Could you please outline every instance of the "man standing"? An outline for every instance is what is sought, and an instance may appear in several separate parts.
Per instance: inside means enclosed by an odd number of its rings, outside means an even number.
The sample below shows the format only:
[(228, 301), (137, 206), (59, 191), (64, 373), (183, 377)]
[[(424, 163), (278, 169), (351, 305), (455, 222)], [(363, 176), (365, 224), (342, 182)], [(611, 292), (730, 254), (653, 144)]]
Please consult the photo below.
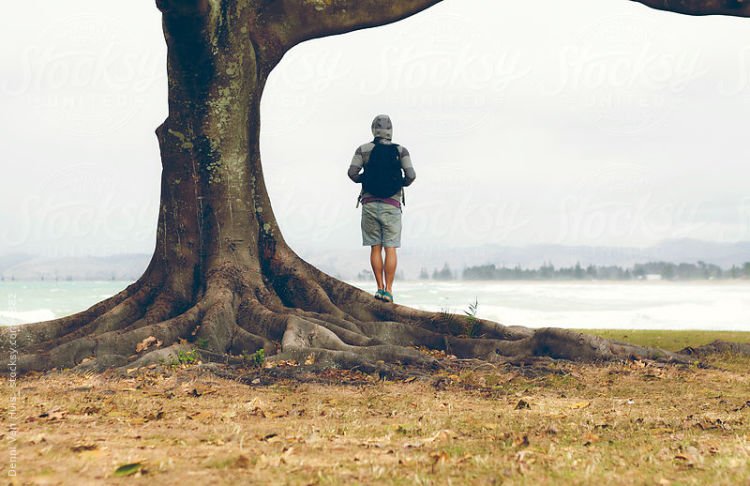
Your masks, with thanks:
[(415, 180), (416, 176), (408, 150), (404, 147), (392, 142), (393, 129), (391, 119), (386, 115), (378, 115), (372, 124), (373, 141), (360, 146), (356, 151), (347, 174), (353, 182), (363, 184), (359, 199), (362, 204), (362, 216), (361, 223), (363, 246), (371, 246), (370, 262), (378, 287), (375, 298), (387, 302), (393, 302), (393, 283), (397, 266), (397, 256), (396, 249), (400, 247), (402, 206), (404, 202), (403, 187), (408, 186)]

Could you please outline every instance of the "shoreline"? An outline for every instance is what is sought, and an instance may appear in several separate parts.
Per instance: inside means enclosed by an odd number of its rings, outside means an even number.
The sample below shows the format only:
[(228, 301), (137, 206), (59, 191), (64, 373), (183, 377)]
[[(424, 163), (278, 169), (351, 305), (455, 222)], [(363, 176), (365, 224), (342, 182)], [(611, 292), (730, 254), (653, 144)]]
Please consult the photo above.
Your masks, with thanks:
[[(723, 281), (561, 281), (462, 281), (405, 280), (396, 282), (396, 297), (399, 304), (424, 310), (443, 311), (463, 314), (469, 304), (477, 300), (480, 304), (477, 316), (508, 325), (521, 325), (533, 328), (550, 327), (573, 329), (644, 330), (655, 331), (720, 331), (741, 332), (750, 331), (750, 281), (743, 280)], [(0, 324), (11, 325), (55, 319), (84, 310), (127, 287), (129, 281), (74, 281), (70, 282), (28, 281), (0, 284)], [(374, 291), (374, 282), (350, 281), (349, 283), (367, 292)]]

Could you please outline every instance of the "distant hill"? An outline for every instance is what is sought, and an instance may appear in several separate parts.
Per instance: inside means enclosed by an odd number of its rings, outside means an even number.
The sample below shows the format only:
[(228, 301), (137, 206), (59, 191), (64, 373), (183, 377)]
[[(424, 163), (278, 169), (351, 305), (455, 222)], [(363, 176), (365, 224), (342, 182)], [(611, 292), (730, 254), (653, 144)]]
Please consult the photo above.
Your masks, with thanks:
[(0, 257), (0, 277), (4, 280), (127, 280), (135, 280), (143, 274), (150, 260), (151, 255), (139, 254), (128, 254), (103, 257), (64, 257), (60, 258), (15, 254)]
[[(399, 271), (408, 279), (416, 279), (423, 267), (430, 273), (448, 263), (451, 269), (459, 272), (468, 266), (490, 264), (536, 268), (548, 262), (556, 266), (591, 265), (607, 265), (630, 266), (639, 263), (658, 261), (677, 263), (694, 263), (702, 261), (726, 268), (750, 261), (750, 242), (722, 243), (685, 239), (663, 241), (657, 245), (645, 248), (548, 245), (513, 246), (489, 245), (461, 248), (434, 247), (404, 248), (400, 251)], [(131, 254), (102, 257), (67, 257), (63, 258), (41, 257), (24, 254), (0, 255), (0, 278), (22, 280), (136, 280), (145, 270), (152, 255)], [(322, 250), (299, 251), (303, 258), (330, 274), (344, 279), (353, 279), (362, 271), (369, 272), (368, 250), (360, 247), (344, 250)]]

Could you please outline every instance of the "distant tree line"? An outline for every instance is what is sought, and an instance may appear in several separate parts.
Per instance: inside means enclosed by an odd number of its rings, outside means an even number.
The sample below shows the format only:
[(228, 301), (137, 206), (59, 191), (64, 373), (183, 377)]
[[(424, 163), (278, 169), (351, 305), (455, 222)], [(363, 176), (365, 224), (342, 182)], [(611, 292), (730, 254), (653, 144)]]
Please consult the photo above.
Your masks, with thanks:
[[(466, 280), (640, 280), (654, 277), (666, 280), (701, 280), (750, 278), (750, 261), (740, 266), (735, 265), (728, 269), (723, 269), (716, 265), (700, 261), (696, 263), (686, 263), (652, 262), (640, 264), (636, 264), (631, 267), (611, 266), (597, 266), (591, 265), (584, 267), (579, 264), (569, 267), (556, 267), (550, 264), (545, 264), (535, 269), (529, 269), (518, 266), (512, 267), (498, 267), (492, 264), (468, 267), (463, 270), (462, 277)], [(433, 272), (433, 277), (443, 275), (453, 275), (447, 264), (441, 272)]]
[[(355, 277), (355, 281), (367, 281), (374, 280), (374, 278), (372, 270), (362, 269)], [(395, 275), (395, 280), (405, 280), (404, 275), (402, 271), (397, 271)], [(336, 278), (342, 279), (337, 276)]]
[(420, 280), (427, 280), (431, 279), (436, 280), (453, 280), (458, 278), (458, 274), (453, 271), (450, 267), (448, 263), (445, 263), (442, 269), (438, 270), (437, 268), (433, 270), (431, 274), (429, 273), (427, 269), (423, 267), (420, 272), (419, 277)]

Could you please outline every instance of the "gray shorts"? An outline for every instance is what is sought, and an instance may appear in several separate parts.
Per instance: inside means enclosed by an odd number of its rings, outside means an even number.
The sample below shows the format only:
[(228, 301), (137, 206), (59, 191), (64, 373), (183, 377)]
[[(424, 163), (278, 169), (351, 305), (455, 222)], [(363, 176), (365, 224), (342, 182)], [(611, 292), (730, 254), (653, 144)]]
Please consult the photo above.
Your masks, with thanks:
[(361, 223), (363, 246), (372, 246), (379, 245), (396, 248), (400, 247), (401, 233), (402, 226), (401, 221), (402, 212), (401, 209), (386, 203), (375, 201), (367, 203), (362, 205), (362, 216)]

